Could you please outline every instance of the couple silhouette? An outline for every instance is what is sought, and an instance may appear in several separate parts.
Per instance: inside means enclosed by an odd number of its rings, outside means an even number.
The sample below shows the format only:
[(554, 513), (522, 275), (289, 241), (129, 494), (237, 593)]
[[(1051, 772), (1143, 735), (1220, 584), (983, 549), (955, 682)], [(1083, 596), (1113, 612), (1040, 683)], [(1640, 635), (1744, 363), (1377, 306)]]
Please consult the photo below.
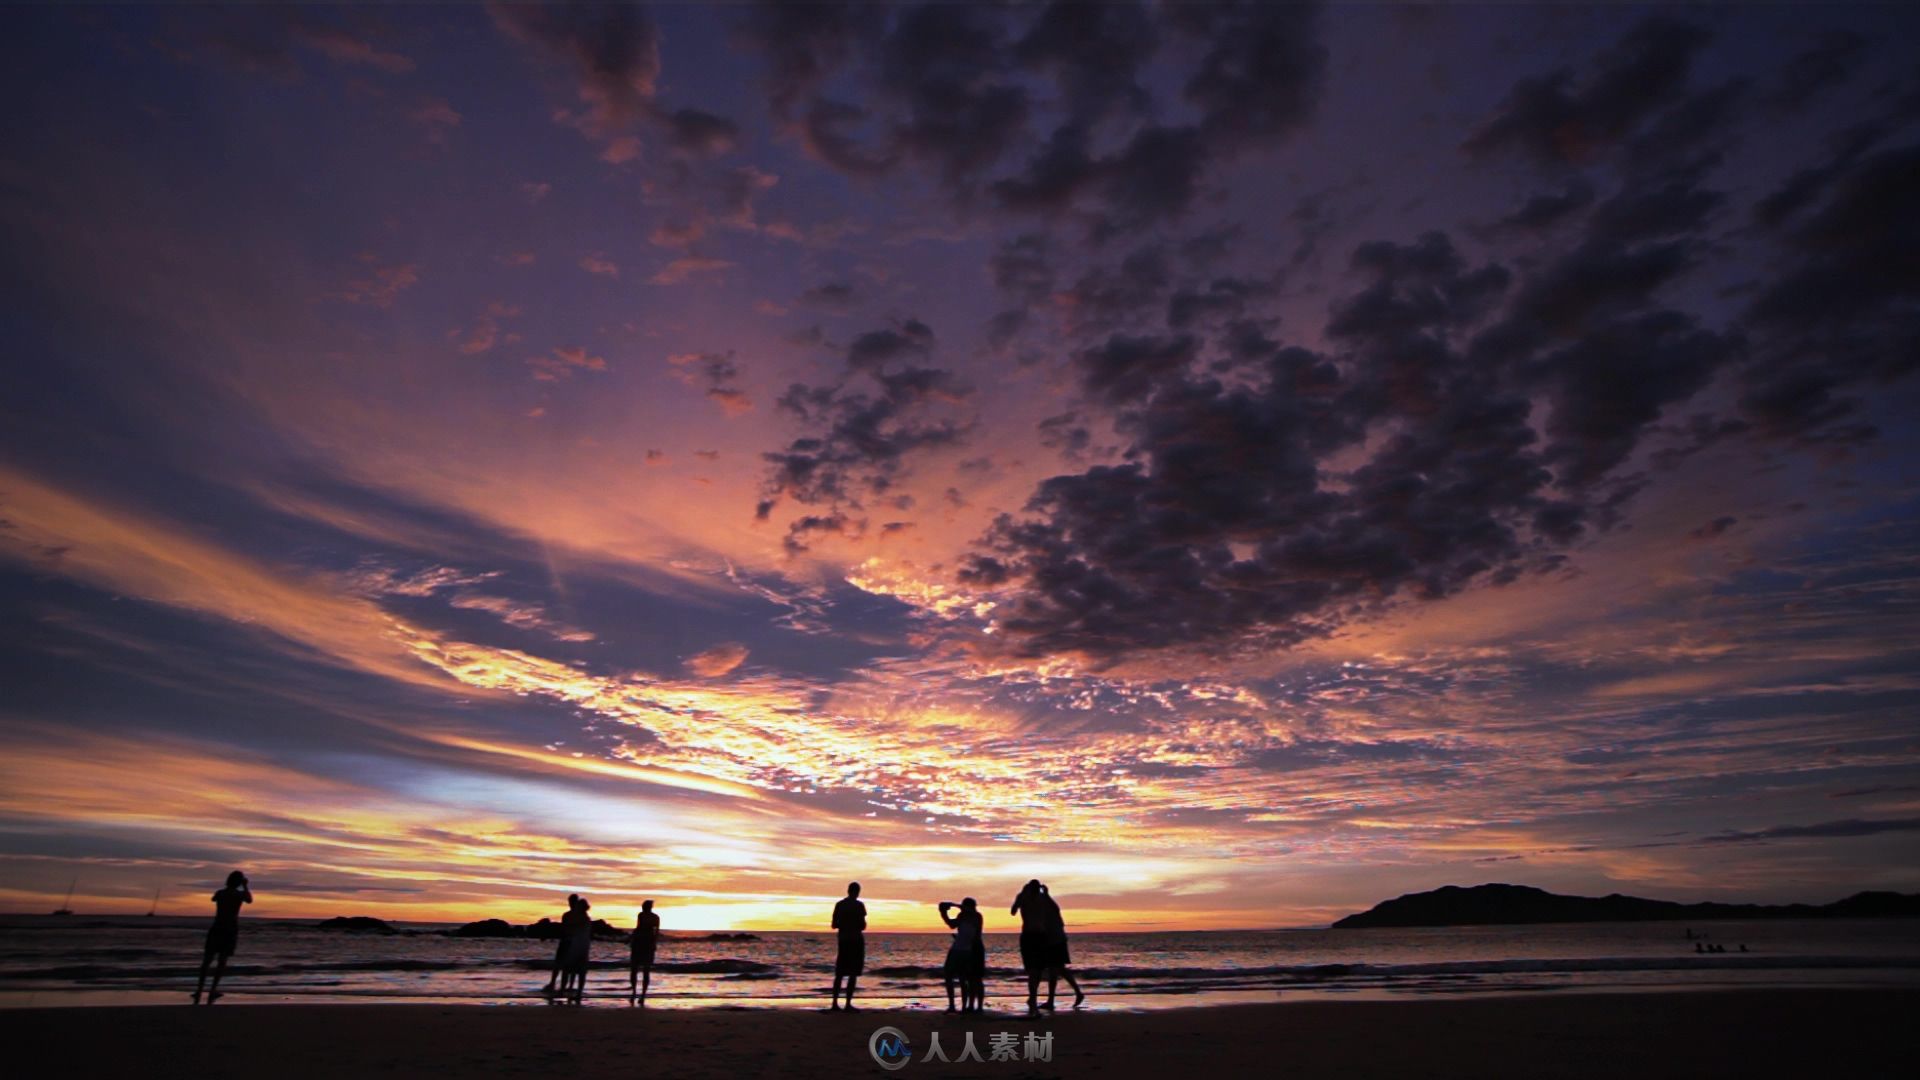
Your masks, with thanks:
[(579, 1003), (584, 994), (591, 948), (592, 927), (589, 902), (577, 894), (569, 894), (568, 909), (562, 918), (549, 982), (543, 992), (550, 996), (559, 996)]
[[(1020, 951), (1029, 989), (1027, 1003), (1029, 1011), (1054, 1010), (1057, 983), (1063, 978), (1075, 992), (1074, 1008), (1082, 1007), (1086, 996), (1070, 969), (1071, 960), (1064, 920), (1058, 903), (1051, 897), (1048, 886), (1034, 878), (1025, 885), (1012, 904), (1010, 913), (1021, 917)], [(1044, 979), (1047, 984), (1047, 998), (1044, 1004), (1037, 1003), (1038, 985)]]

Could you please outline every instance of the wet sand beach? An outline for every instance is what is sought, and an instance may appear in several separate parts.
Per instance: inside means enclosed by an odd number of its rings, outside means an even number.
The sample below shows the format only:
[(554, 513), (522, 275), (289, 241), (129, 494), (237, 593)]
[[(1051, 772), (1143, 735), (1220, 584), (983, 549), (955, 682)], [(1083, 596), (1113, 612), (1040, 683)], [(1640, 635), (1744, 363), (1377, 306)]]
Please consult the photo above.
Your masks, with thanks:
[[(868, 1052), (869, 1035), (885, 1024), (905, 1031), (916, 1058), (891, 1074), (990, 1077), (1085, 1076), (1169, 1080), (1216, 1076), (1435, 1077), (1672, 1077), (1786, 1075), (1865, 1077), (1904, 1075), (1912, 1055), (1911, 1019), (1920, 1009), (1920, 990), (1779, 990), (1478, 996), (1440, 1000), (1270, 1003), (1137, 1013), (1098, 1011), (1030, 1019), (1012, 1014), (963, 1019), (925, 1010), (868, 1010), (841, 1015), (793, 1009), (579, 1009), (562, 1006), (244, 1005), (0, 1010), (0, 1029), (9, 1045), (65, 1075), (222, 1078), (555, 1076), (578, 1080), (621, 1077), (828, 1077), (888, 1075)], [(995, 1033), (1013, 1033), (1022, 1048), (1011, 1061), (922, 1061), (935, 1030), (947, 1055), (958, 1057), (969, 1029), (982, 1059), (989, 1058)], [(1029, 1034), (1052, 1034), (1051, 1061), (1025, 1060)]]

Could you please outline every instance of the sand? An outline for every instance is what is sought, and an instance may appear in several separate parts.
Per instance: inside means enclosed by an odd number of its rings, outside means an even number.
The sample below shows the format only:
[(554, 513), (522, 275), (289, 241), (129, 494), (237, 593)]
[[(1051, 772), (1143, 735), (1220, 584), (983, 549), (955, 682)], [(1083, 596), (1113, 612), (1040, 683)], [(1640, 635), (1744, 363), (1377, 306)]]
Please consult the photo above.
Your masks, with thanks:
[[(1178, 1009), (1146, 1013), (1092, 1012), (1031, 1021), (1012, 1015), (961, 1020), (923, 1011), (864, 1010), (853, 1015), (793, 1010), (580, 1009), (548, 1006), (330, 1005), (13, 1009), (0, 1011), (0, 1030), (16, 1059), (41, 1063), (30, 1075), (220, 1078), (549, 1076), (566, 1080), (645, 1077), (699, 1078), (852, 1076), (1097, 1077), (1191, 1080), (1200, 1077), (1497, 1077), (1906, 1076), (1914, 1058), (1912, 1018), (1920, 1014), (1920, 989), (1763, 990), (1501, 996), (1385, 1001), (1318, 1001)], [(883, 1071), (868, 1054), (869, 1035), (883, 1023), (902, 1028), (920, 1053), (934, 1028), (951, 1054), (970, 1028), (984, 1058), (993, 1032), (1053, 1033), (1052, 1062), (910, 1062), (893, 1074)]]

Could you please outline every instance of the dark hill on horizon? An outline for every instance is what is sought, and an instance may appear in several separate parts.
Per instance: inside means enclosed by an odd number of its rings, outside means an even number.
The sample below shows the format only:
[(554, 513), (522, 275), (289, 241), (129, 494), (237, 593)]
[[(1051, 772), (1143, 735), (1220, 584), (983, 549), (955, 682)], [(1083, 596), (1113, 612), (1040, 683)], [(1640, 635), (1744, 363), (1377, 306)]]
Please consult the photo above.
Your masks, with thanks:
[(1686, 904), (1614, 894), (1598, 898), (1555, 894), (1534, 887), (1492, 883), (1472, 887), (1450, 886), (1384, 901), (1368, 911), (1334, 921), (1331, 928), (1422, 927), (1551, 923), (1804, 918), (1920, 918), (1920, 895), (1865, 891), (1829, 904), (1734, 904), (1711, 902)]

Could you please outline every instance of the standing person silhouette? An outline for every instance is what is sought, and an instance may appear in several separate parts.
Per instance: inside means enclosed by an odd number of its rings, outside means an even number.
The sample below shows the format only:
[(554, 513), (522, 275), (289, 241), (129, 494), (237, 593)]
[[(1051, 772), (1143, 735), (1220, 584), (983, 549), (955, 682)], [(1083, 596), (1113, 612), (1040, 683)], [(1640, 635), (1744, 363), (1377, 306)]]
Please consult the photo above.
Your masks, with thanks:
[(591, 904), (583, 897), (575, 897), (568, 913), (562, 918), (562, 990), (571, 989), (571, 1000), (577, 1003), (582, 999), (588, 972), (592, 937), (592, 927), (589, 913)]
[(653, 912), (654, 900), (646, 899), (636, 917), (636, 925), (630, 940), (629, 974), (630, 978), (630, 1000), (635, 1000), (635, 978), (639, 978), (637, 1001), (643, 1006), (650, 983), (651, 968), (654, 964), (661, 917)]
[(833, 910), (831, 925), (838, 935), (837, 950), (830, 1011), (840, 1011), (841, 980), (845, 979), (845, 1007), (847, 1011), (858, 1011), (853, 1004), (857, 979), (864, 972), (866, 913), (865, 905), (859, 900), (860, 884), (854, 881), (848, 885), (846, 897), (837, 902)]
[(1077, 1009), (1083, 1006), (1086, 996), (1070, 969), (1071, 960), (1063, 916), (1057, 902), (1051, 897), (1049, 887), (1042, 883), (1038, 885), (1039, 898), (1046, 913), (1045, 944), (1044, 960), (1047, 968), (1048, 998), (1042, 1008), (1050, 1011), (1055, 1009), (1055, 997), (1058, 980), (1064, 978), (1074, 991), (1076, 996), (1072, 1007)]
[[(946, 987), (949, 1000), (949, 1012), (953, 1011), (953, 990), (956, 982), (961, 986), (961, 1012), (979, 1012), (984, 1010), (985, 949), (983, 935), (984, 920), (973, 897), (966, 897), (957, 905), (949, 901), (939, 902), (939, 914), (944, 923), (956, 931), (945, 964)], [(948, 909), (959, 907), (958, 915), (949, 916)]]
[(206, 999), (210, 1005), (221, 996), (217, 986), (237, 945), (239, 912), (242, 906), (253, 901), (246, 876), (240, 870), (234, 870), (227, 877), (225, 887), (213, 894), (211, 898), (217, 910), (207, 936), (199, 980), (191, 1000), (198, 1005), (206, 987), (209, 966), (214, 965), (212, 984)]

